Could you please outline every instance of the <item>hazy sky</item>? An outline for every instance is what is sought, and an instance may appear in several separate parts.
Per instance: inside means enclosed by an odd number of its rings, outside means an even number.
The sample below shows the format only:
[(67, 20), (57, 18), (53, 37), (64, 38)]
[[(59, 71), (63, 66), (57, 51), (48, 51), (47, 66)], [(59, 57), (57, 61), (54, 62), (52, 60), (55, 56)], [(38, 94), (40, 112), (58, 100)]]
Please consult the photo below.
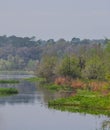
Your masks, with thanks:
[(103, 38), (105, 37), (110, 38), (110, 0), (0, 0), (0, 35), (4, 35), (5, 34), (9, 36), (11, 35), (24, 36), (36, 36), (37, 39), (48, 39), (52, 38), (56, 39), (63, 38), (69, 40), (74, 37), (85, 38)]

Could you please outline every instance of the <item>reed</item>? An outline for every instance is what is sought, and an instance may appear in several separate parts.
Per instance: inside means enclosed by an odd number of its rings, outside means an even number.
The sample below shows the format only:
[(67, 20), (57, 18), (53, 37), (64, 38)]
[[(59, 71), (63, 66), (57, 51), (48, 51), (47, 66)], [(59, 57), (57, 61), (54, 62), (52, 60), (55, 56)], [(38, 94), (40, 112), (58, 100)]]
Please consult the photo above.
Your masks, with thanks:
[(6, 95), (17, 94), (18, 92), (19, 91), (15, 88), (0, 88), (0, 95)]
[(19, 80), (5, 79), (7, 80), (2, 79), (4, 80), (0, 80), (0, 83), (4, 84), (7, 83), (11, 84), (12, 83), (19, 83)]

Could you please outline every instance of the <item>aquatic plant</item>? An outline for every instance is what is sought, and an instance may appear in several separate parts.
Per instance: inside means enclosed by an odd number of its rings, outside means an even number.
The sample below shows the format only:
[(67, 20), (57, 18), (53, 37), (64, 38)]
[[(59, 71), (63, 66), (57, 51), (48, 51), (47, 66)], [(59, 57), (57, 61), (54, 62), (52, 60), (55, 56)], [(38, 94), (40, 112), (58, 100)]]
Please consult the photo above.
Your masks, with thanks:
[(2, 79), (1, 81), (0, 79), (0, 83), (4, 83), (3, 84), (7, 83), (11, 84), (12, 83), (19, 83), (19, 80), (9, 79)]
[(76, 106), (84, 109), (90, 109), (97, 110), (95, 109), (104, 110), (109, 110), (110, 108), (110, 95), (108, 95), (104, 96), (99, 94), (99, 93), (87, 91), (82, 91), (80, 90), (76, 95), (71, 97), (58, 99), (54, 100), (52, 100), (48, 102), (49, 106), (74, 106), (72, 107)]
[(18, 92), (19, 91), (15, 88), (0, 88), (0, 95), (6, 95), (17, 94)]
[(23, 79), (24, 80), (32, 82), (44, 82), (46, 80), (43, 78), (35, 77), (32, 77)]

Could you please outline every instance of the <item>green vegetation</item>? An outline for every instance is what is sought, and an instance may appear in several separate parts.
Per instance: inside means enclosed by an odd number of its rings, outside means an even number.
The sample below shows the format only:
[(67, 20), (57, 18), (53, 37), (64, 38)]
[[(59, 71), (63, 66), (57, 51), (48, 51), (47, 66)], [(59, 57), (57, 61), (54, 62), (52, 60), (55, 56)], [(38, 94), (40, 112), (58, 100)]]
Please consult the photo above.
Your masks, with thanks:
[[(82, 109), (90, 108), (88, 109), (108, 110), (110, 106), (108, 105), (110, 104), (109, 100), (110, 96), (109, 97), (110, 89), (110, 40), (108, 39), (91, 40), (87, 39), (80, 40), (79, 38), (74, 38), (73, 37), (71, 41), (67, 41), (63, 39), (59, 39), (58, 41), (54, 41), (54, 39), (50, 39), (46, 41), (44, 40), (35, 40), (35, 37), (23, 37), (9, 36), (10, 37), (4, 36), (0, 36), (0, 71), (7, 70), (16, 70), (33, 71), (37, 76), (42, 78), (36, 78), (36, 77), (25, 79), (32, 82), (40, 81), (46, 84), (42, 86), (53, 91), (57, 91), (64, 90), (64, 91), (73, 90), (77, 91), (79, 89), (87, 91), (82, 96), (82, 92), (77, 94), (73, 97), (70, 97), (66, 99), (60, 99), (56, 101), (49, 102), (49, 104), (53, 104), (57, 103), (61, 105), (70, 105), (79, 107)], [(1, 83), (11, 83), (16, 81), (2, 81), (1, 79)], [(88, 89), (91, 92), (87, 92)], [(99, 92), (101, 94), (95, 94)]]
[[(89, 52), (90, 49), (94, 50), (94, 49), (98, 51), (91, 51), (94, 52), (98, 52), (98, 54), (101, 49), (103, 50), (106, 42), (107, 44), (107, 39), (103, 39), (93, 40), (86, 39), (80, 40), (82, 39), (73, 37), (75, 38), (70, 39), (70, 41), (66, 41), (65, 39), (60, 39), (56, 41), (53, 39), (45, 40), (39, 39), (37, 40), (34, 36), (32, 37), (19, 37), (12, 35), (13, 36), (9, 36), (3, 35), (5, 36), (0, 36), (0, 71), (7, 70), (26, 70), (33, 71), (35, 72), (39, 65), (39, 62), (42, 62), (42, 58), (50, 56), (58, 57), (57, 63), (60, 64), (59, 62), (67, 53), (68, 57), (70, 53), (70, 56), (74, 54), (75, 56), (80, 57), (78, 56), (83, 56), (84, 53)], [(109, 51), (109, 49), (106, 49), (106, 51)], [(106, 47), (109, 48), (109, 46)], [(85, 55), (88, 56), (88, 55), (89, 54)], [(75, 67), (71, 68), (74, 69), (74, 68)], [(85, 57), (84, 58), (85, 60)], [(76, 65), (76, 62), (75, 63)], [(40, 64), (41, 66), (41, 63)], [(78, 69), (77, 70), (78, 72)]]
[(60, 77), (68, 77), (71, 79), (77, 79), (79, 78), (85, 80), (100, 80), (105, 81), (109, 80), (110, 74), (110, 50), (109, 52), (110, 44), (109, 46), (110, 42), (108, 39), (105, 45), (97, 44), (93, 45), (95, 46), (90, 47), (85, 50), (81, 47), (83, 46), (77, 46), (79, 49), (80, 50), (76, 53), (70, 49), (68, 50), (70, 51), (65, 54), (64, 54), (61, 56), (57, 56), (56, 54), (43, 56), (37, 68), (37, 75), (39, 76), (47, 79), (47, 81), (54, 81), (55, 78)]
[(36, 77), (32, 77), (30, 78), (26, 78), (22, 80), (24, 80), (32, 82), (44, 82), (46, 80), (43, 78)]
[(17, 94), (18, 92), (19, 91), (15, 88), (0, 88), (0, 96), (8, 95)]
[(4, 80), (5, 79), (1, 80), (0, 79), (0, 83), (4, 83), (3, 84), (7, 83), (12, 84), (19, 83), (19, 80), (14, 80), (10, 79)]
[(75, 112), (76, 111), (86, 112), (87, 111), (88, 113), (101, 114), (109, 114), (110, 116), (110, 94), (106, 95), (107, 96), (102, 96), (102, 95), (96, 92), (84, 91), (85, 90), (81, 91), (80, 89), (76, 95), (72, 97), (64, 98), (60, 99), (52, 100), (48, 102), (50, 108), (51, 107), (60, 108), (61, 106), (61, 109), (67, 110)]
[(48, 107), (54, 109), (62, 111), (66, 111), (74, 113), (80, 113), (85, 114), (89, 113), (87, 114), (100, 115), (105, 115), (110, 117), (110, 110), (106, 109), (108, 110), (102, 109), (97, 109), (93, 108), (95, 109), (91, 108), (87, 109), (89, 108), (85, 108), (77, 106), (66, 106), (52, 105), (48, 105)]
[(57, 60), (58, 59), (54, 56), (49, 57), (51, 56), (44, 56), (39, 65), (39, 67), (37, 71), (37, 75), (44, 78), (48, 81), (52, 80), (53, 79), (55, 74), (54, 73), (55, 67)]
[(71, 91), (73, 89), (65, 85), (60, 85), (49, 83), (51, 84), (43, 84), (42, 86), (47, 89), (54, 92), (55, 91), (61, 91), (59, 90), (64, 91)]
[(65, 56), (62, 60), (60, 64), (59, 65), (58, 67), (57, 65), (57, 71), (59, 75), (64, 76), (69, 76), (73, 78), (77, 78), (80, 77), (80, 69), (79, 62), (78, 58), (77, 58), (74, 56), (68, 57), (70, 56)]

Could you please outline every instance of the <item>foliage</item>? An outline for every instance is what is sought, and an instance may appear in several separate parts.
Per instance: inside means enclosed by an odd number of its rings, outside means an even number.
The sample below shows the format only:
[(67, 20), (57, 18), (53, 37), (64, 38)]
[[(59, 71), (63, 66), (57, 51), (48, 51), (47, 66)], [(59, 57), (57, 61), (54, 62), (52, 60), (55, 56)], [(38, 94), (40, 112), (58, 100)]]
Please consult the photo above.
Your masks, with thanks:
[(19, 83), (19, 80), (15, 80), (9, 79), (6, 80), (2, 79), (1, 78), (0, 83), (6, 84), (5, 83), (12, 84), (15, 83), (13, 84), (18, 83)]
[(0, 88), (0, 95), (4, 95), (17, 94), (18, 92), (19, 91), (15, 88)]
[(78, 56), (80, 53), (81, 48), (85, 48), (82, 50), (86, 50), (84, 52), (88, 51), (90, 48), (94, 48), (97, 47), (93, 45), (93, 44), (97, 45), (98, 43), (105, 44), (106, 40), (102, 39), (96, 40), (91, 40), (87, 39), (81, 40), (78, 38), (72, 38), (72, 40), (68, 41), (67, 41), (64, 39), (59, 39), (58, 41), (54, 41), (54, 39), (45, 40), (39, 39), (37, 40), (34, 36), (32, 37), (19, 37), (12, 35), (13, 36), (9, 36), (3, 35), (5, 36), (0, 36), (0, 70), (21, 70), (19, 69), (26, 70), (30, 70), (32, 69), (33, 71), (37, 68), (36, 61), (41, 61), (41, 60), (45, 55), (52, 56), (56, 56), (60, 58), (62, 58), (66, 53), (68, 56), (69, 52), (70, 54), (74, 54)]
[(53, 78), (55, 74), (54, 75), (54, 71), (56, 63), (56, 57), (50, 56), (52, 57), (48, 56), (45, 56), (42, 60), (38, 67), (38, 73), (37, 71), (38, 76), (45, 78), (47, 80), (49, 80)]
[(59, 85), (51, 83), (49, 84), (44, 84), (43, 87), (49, 90), (54, 92), (55, 91), (72, 91), (72, 89), (66, 85)]
[(52, 100), (48, 102), (50, 106), (51, 105), (55, 106), (53, 105), (64, 106), (78, 106), (80, 108), (84, 109), (84, 108), (88, 109), (99, 110), (109, 110), (110, 108), (110, 95), (104, 96), (101, 95), (95, 92), (85, 91), (81, 91), (79, 92), (78, 93), (78, 94), (72, 97), (64, 98), (60, 99)]
[(32, 77), (30, 78), (26, 78), (22, 80), (24, 80), (32, 82), (44, 82), (46, 80), (43, 78), (36, 77)]
[(52, 91), (58, 91), (63, 89), (64, 91), (64, 86), (53, 84), (45, 84), (44, 87), (45, 88)]
[(80, 77), (80, 69), (78, 65), (79, 63), (77, 58), (73, 56), (69, 57), (71, 56), (67, 56), (63, 58), (59, 66), (58, 71), (59, 75), (67, 77), (70, 77), (75, 78)]
[(84, 108), (77, 106), (72, 107), (74, 106), (63, 106), (55, 105), (51, 105), (49, 104), (48, 106), (50, 110), (50, 108), (53, 109), (62, 111), (66, 111), (74, 113), (79, 113), (86, 114), (99, 115), (105, 115), (110, 117), (110, 110), (94, 109), (92, 108), (86, 109), (88, 108)]
[(106, 44), (105, 51), (108, 53), (110, 53), (110, 40), (107, 39)]
[[(25, 37), (9, 36), (3, 35), (5, 36), (0, 36), (0, 71), (3, 70), (26, 70), (33, 71), (39, 75), (43, 76), (44, 77), (49, 81), (54, 79), (54, 77), (61, 76), (68, 76), (72, 78), (80, 78), (82, 75), (82, 78), (97, 79), (104, 79), (109, 80), (110, 74), (110, 51), (109, 47), (110, 41), (107, 39), (92, 40), (86, 39), (72, 38), (72, 40), (68, 41), (64, 39), (60, 39), (56, 41), (54, 41), (54, 39), (45, 40), (39, 39), (37, 41), (35, 37)], [(95, 72), (98, 68), (100, 71), (95, 73), (97, 74), (95, 76), (94, 74), (94, 70)], [(95, 58), (93, 57), (99, 57), (94, 60)], [(97, 64), (95, 64), (95, 61), (97, 61)]]
[(106, 71), (107, 73), (106, 68), (106, 67), (102, 60), (100, 58), (100, 56), (99, 58), (96, 54), (95, 56), (89, 59), (88, 60), (85, 65), (85, 69), (83, 69), (82, 73), (82, 77), (84, 77), (88, 79), (93, 79), (104, 80), (105, 79)]

